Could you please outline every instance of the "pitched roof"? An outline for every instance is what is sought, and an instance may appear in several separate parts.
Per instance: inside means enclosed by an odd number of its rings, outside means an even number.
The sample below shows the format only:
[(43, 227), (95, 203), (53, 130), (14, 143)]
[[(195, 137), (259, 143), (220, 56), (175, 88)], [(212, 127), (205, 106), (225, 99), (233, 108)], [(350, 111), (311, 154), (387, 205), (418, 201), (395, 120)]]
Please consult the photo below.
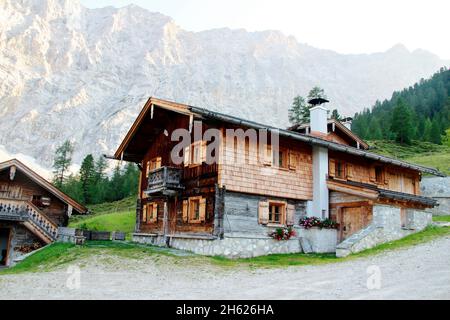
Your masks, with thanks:
[(114, 158), (120, 160), (123, 156), (128, 145), (135, 135), (139, 127), (147, 114), (154, 106), (189, 116), (196, 117), (202, 119), (210, 119), (233, 124), (250, 128), (261, 129), (277, 132), (281, 136), (295, 140), (304, 142), (308, 144), (320, 146), (332, 150), (362, 157), (368, 159), (398, 166), (438, 176), (446, 176), (437, 169), (414, 164), (384, 156), (349, 146), (326, 140), (321, 138), (303, 134), (288, 130), (262, 124), (252, 121), (212, 111), (202, 108), (191, 106), (184, 104), (172, 102), (151, 97), (147, 102), (135, 121), (116, 152)]
[[(329, 186), (332, 190), (345, 192), (345, 188), (355, 188), (362, 190), (367, 193), (372, 193), (374, 197), (381, 199), (388, 199), (404, 201), (413, 202), (421, 204), (428, 207), (433, 207), (437, 205), (437, 200), (433, 199), (433, 198), (412, 194), (396, 191), (379, 188), (376, 186), (370, 184), (359, 182), (350, 181), (346, 181), (336, 180), (331, 178), (327, 181)], [(344, 189), (338, 187), (343, 185)], [(346, 190), (351, 192), (351, 189)]]
[[(328, 125), (333, 125), (339, 129), (342, 133), (352, 140), (360, 144), (361, 148), (365, 149), (366, 151), (369, 147), (369, 145), (362, 139), (356, 134), (344, 125), (342, 122), (335, 119), (328, 119)], [(310, 126), (309, 122), (305, 124), (295, 125), (291, 127), (288, 128), (288, 130), (296, 131), (305, 130), (310, 127)]]
[(75, 210), (81, 214), (86, 213), (88, 209), (58, 189), (53, 185), (41, 176), (28, 167), (17, 159), (12, 159), (5, 162), (0, 163), (0, 171), (10, 168), (11, 166), (15, 166), (19, 170), (35, 182), (42, 187), (47, 190), (63, 202), (67, 204), (72, 206)]

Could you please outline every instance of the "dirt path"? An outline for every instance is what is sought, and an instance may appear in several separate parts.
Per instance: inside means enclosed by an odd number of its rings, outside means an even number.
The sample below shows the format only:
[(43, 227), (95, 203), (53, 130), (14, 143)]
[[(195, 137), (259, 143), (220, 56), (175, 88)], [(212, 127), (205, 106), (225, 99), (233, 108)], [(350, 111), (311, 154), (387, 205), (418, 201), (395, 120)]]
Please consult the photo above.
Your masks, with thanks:
[[(340, 263), (317, 266), (294, 267), (275, 269), (221, 268), (209, 265), (197, 265), (189, 266), (171, 263), (162, 258), (157, 261), (151, 257), (140, 260), (124, 260), (114, 257), (92, 257), (82, 263), (80, 289), (69, 289), (66, 285), (69, 276), (66, 269), (57, 272), (0, 276), (0, 299), (176, 299), (263, 299), (267, 298), (294, 299), (450, 299), (450, 236), (411, 248), (389, 252), (376, 256)], [(369, 277), (373, 286), (381, 285), (380, 289), (368, 290), (367, 283)], [(376, 282), (379, 270), (381, 275)]]

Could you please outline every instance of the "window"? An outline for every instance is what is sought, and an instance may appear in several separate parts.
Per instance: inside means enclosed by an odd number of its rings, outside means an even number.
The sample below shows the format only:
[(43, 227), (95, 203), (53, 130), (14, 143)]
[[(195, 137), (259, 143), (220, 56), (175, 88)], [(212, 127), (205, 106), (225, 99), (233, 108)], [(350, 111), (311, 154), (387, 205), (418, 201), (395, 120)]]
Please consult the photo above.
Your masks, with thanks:
[(143, 222), (152, 223), (153, 223), (157, 222), (158, 218), (158, 207), (157, 203), (153, 202), (152, 202), (144, 205), (143, 210)]
[(183, 201), (183, 221), (191, 223), (200, 223), (205, 221), (206, 213), (206, 199), (200, 196), (196, 197), (192, 197), (187, 200)]
[(286, 203), (285, 201), (265, 200), (267, 201), (260, 201), (259, 204), (258, 218), (258, 222), (263, 225), (284, 225), (291, 226), (295, 224), (295, 205)]
[(50, 206), (51, 202), (51, 200), (49, 197), (45, 197), (40, 195), (33, 195), (32, 199), (32, 203), (38, 207), (41, 208)]
[(189, 207), (190, 215), (190, 220), (192, 221), (199, 220), (200, 216), (200, 199), (192, 199), (190, 202), (190, 209)]
[(161, 157), (157, 157), (147, 162), (146, 174), (148, 178), (150, 172), (157, 169), (161, 167), (161, 161), (162, 161)]
[(340, 160), (336, 160), (335, 165), (335, 176), (336, 178), (345, 179), (345, 164), (344, 162)]
[(285, 224), (285, 217), (286, 205), (285, 203), (269, 202), (269, 220), (268, 218), (269, 223), (278, 224)]
[(383, 167), (379, 166), (376, 166), (375, 169), (375, 181), (378, 183), (382, 183), (384, 182), (383, 173)]
[(206, 154), (207, 148), (206, 141), (196, 141), (189, 146), (185, 148), (184, 155), (184, 165), (187, 166), (196, 166), (200, 165), (204, 162), (206, 161)]
[[(274, 152), (272, 161), (274, 166), (278, 166), (280, 168), (288, 168), (289, 165), (288, 150), (280, 147), (278, 151), (278, 159), (275, 158), (277, 158), (275, 153), (275, 149), (273, 152)], [(278, 160), (278, 164), (274, 162)]]

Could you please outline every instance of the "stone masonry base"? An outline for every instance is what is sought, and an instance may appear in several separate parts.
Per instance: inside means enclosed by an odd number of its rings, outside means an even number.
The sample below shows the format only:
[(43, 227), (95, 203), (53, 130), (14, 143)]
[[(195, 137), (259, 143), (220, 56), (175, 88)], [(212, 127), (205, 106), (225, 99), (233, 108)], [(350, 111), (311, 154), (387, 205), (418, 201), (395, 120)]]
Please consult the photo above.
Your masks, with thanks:
[[(229, 258), (248, 258), (273, 254), (282, 254), (308, 252), (335, 252), (336, 244), (336, 230), (306, 230), (299, 228), (297, 231), (298, 237), (294, 237), (289, 240), (279, 241), (273, 239), (269, 237), (259, 236), (246, 236), (234, 234), (225, 235), (224, 239), (219, 239), (211, 237), (198, 237), (177, 235), (169, 238), (168, 243), (170, 247), (193, 252), (197, 254), (211, 256), (223, 256)], [(133, 242), (161, 246), (167, 245), (162, 235), (152, 234), (143, 234), (135, 233), (132, 238)], [(302, 245), (305, 246), (305, 242), (309, 249), (303, 250)]]

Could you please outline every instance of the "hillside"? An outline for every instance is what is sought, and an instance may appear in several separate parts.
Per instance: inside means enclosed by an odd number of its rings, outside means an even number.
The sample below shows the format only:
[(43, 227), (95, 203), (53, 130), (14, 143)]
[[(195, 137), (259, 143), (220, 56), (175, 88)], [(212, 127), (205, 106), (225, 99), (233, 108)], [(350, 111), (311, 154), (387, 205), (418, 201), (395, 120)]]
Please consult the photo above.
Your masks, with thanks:
[(442, 143), (445, 136), (445, 132), (450, 126), (450, 71), (443, 67), (439, 72), (435, 73), (429, 80), (422, 80), (412, 86), (401, 91), (397, 91), (393, 93), (391, 99), (380, 102), (378, 100), (371, 110), (365, 110), (364, 112), (356, 114), (351, 129), (364, 139), (370, 140), (376, 139), (399, 140), (399, 135), (405, 136), (409, 140), (415, 140), (431, 142), (438, 144)]
[(49, 168), (56, 148), (68, 139), (75, 143), (74, 163), (79, 165), (86, 154), (112, 153), (123, 137), (146, 99), (152, 95), (212, 109), (273, 125), (287, 126), (287, 110), (296, 94), (305, 95), (313, 85), (323, 86), (334, 107), (344, 115), (351, 115), (379, 99), (388, 98), (392, 92), (413, 84), (418, 79), (429, 76), (441, 67), (450, 64), (425, 50), (408, 51), (403, 45), (397, 45), (385, 52), (347, 55), (311, 47), (277, 31), (249, 32), (243, 30), (217, 29), (200, 32), (190, 32), (182, 29), (169, 17), (134, 6), (119, 8), (86, 9), (76, 0), (2, 0), (0, 6), (0, 127), (0, 143), (8, 153), (20, 153), (35, 158), (39, 164)]
[[(380, 140), (378, 141), (368, 141), (372, 149), (369, 151), (400, 159), (409, 162), (435, 168), (448, 175), (450, 175), (450, 145), (438, 145), (427, 142), (416, 141), (415, 140), (411, 146), (402, 145), (391, 141)], [(448, 133), (450, 137), (450, 129)]]

